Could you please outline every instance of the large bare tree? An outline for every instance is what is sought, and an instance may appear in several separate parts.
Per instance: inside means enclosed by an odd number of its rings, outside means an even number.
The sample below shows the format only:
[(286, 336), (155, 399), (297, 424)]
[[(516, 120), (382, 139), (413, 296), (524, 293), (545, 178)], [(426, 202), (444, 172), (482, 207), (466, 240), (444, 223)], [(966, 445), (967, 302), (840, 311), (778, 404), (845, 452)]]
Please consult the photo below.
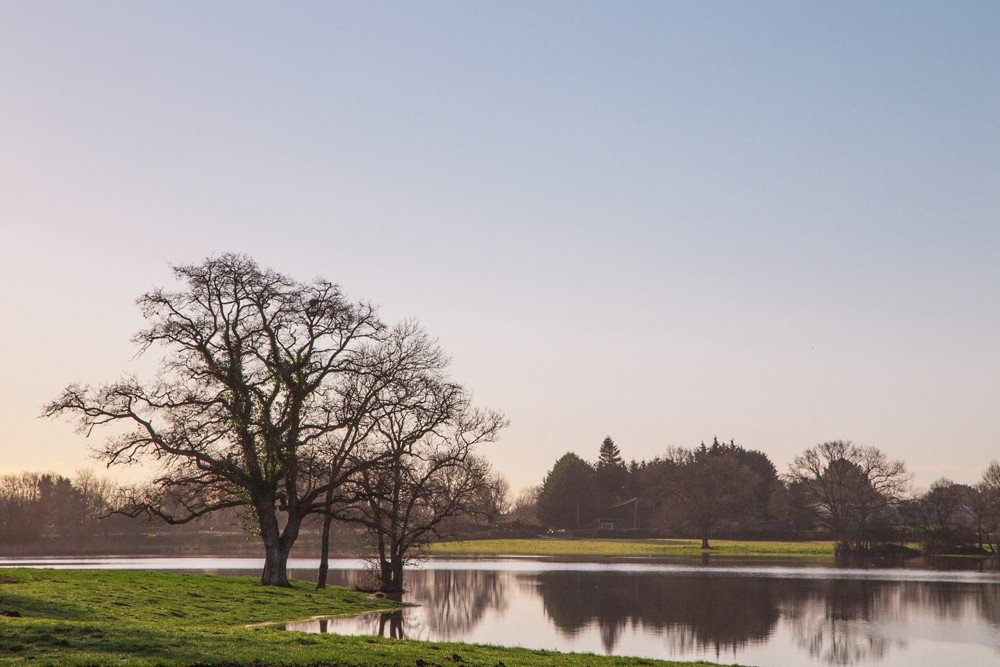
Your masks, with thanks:
[(46, 416), (73, 415), (87, 435), (98, 426), (119, 425), (98, 454), (110, 465), (152, 461), (159, 471), (145, 493), (132, 499), (131, 513), (154, 515), (172, 523), (183, 523), (222, 508), (245, 507), (252, 514), (265, 548), (262, 584), (287, 586), (287, 559), (306, 515), (323, 510), (332, 486), (342, 485), (356, 470), (374, 462), (353, 456), (361, 440), (358, 427), (375, 408), (381, 385), (393, 369), (369, 362), (385, 328), (371, 305), (348, 301), (337, 285), (321, 279), (306, 284), (259, 266), (247, 256), (228, 254), (199, 263), (172, 268), (183, 287), (177, 290), (154, 289), (137, 299), (148, 326), (134, 337), (143, 353), (155, 347), (163, 351), (158, 378), (146, 383), (132, 377), (98, 387), (71, 385), (43, 411)]

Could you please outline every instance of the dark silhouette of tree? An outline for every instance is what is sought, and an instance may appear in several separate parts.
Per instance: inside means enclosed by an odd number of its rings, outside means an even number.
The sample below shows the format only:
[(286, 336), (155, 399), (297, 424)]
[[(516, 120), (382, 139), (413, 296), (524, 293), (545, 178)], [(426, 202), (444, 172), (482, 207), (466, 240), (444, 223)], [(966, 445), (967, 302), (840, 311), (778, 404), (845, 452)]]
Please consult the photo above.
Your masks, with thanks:
[[(496, 520), (505, 501), (500, 496), (506, 492), (505, 480), (492, 473), (486, 461), (474, 455), (475, 446), (495, 440), (507, 423), (503, 414), (473, 409), (465, 388), (447, 379), (448, 357), (415, 323), (409, 322), (395, 328), (381, 347), (388, 364), (394, 369), (389, 382), (382, 383), (374, 397), (379, 409), (369, 416), (361, 444), (354, 452), (356, 474), (345, 484), (340, 506), (331, 503), (326, 519), (323, 538), (327, 540), (329, 520), (335, 515), (345, 521), (363, 524), (370, 532), (375, 545), (381, 592), (398, 599), (403, 595), (404, 568), (414, 551), (432, 539), (446, 536), (459, 516), (481, 516)], [(328, 550), (323, 548), (318, 587), (325, 587)]]
[(556, 528), (579, 528), (593, 520), (596, 507), (596, 500), (594, 492), (594, 470), (589, 464), (574, 453), (567, 453), (558, 460), (546, 476), (538, 496), (537, 510), (539, 519), (543, 524)]
[(668, 456), (631, 464), (630, 470), (629, 488), (633, 496), (637, 497), (638, 509), (638, 526), (647, 529), (654, 529), (664, 533), (676, 534), (680, 527), (680, 518), (674, 503), (665, 491), (673, 472), (676, 463)]
[(974, 527), (979, 548), (985, 550), (996, 553), (997, 549), (997, 534), (1000, 530), (1000, 463), (993, 461), (986, 469), (981, 479), (973, 488), (969, 496), (969, 511)]
[(626, 488), (628, 484), (629, 473), (618, 448), (609, 435), (603, 441), (600, 448), (598, 460), (595, 469), (595, 480), (598, 496), (598, 512), (606, 512), (611, 507), (620, 503), (626, 499)]
[(683, 520), (691, 526), (701, 540), (701, 548), (710, 549), (710, 536), (723, 522), (734, 522), (750, 509), (759, 478), (750, 467), (740, 462), (733, 453), (718, 449), (714, 452), (703, 444), (693, 451), (679, 449), (669, 454), (672, 465), (666, 468), (661, 491), (678, 506)]
[(494, 440), (507, 423), (502, 414), (472, 410), (467, 394), (460, 386), (444, 382), (439, 378), (423, 377), (404, 384), (405, 395), (396, 396), (392, 402), (399, 407), (380, 418), (373, 435), (377, 448), (389, 452), (377, 465), (363, 468), (350, 483), (359, 501), (342, 512), (342, 519), (363, 524), (370, 530), (375, 544), (381, 591), (398, 600), (404, 590), (404, 569), (413, 552), (432, 539), (448, 535), (448, 520), (461, 516), (477, 515), (494, 519), (496, 479), (485, 460), (473, 454), (476, 445)]
[(933, 483), (928, 491), (919, 497), (905, 501), (901, 506), (907, 523), (917, 531), (925, 550), (930, 553), (952, 553), (957, 548), (971, 544), (976, 538), (971, 515), (975, 492), (970, 486), (955, 483), (946, 479), (939, 479)]
[(183, 523), (222, 508), (243, 507), (249, 511), (264, 544), (265, 563), (261, 579), (263, 584), (288, 586), (287, 559), (305, 517), (323, 509), (327, 490), (347, 480), (357, 441), (347, 434), (371, 409), (370, 396), (354, 393), (357, 378), (372, 372), (366, 365), (365, 343), (375, 341), (384, 329), (371, 305), (350, 302), (336, 285), (321, 279), (307, 284), (261, 267), (246, 256), (229, 254), (194, 265), (174, 266), (173, 273), (185, 286), (177, 292), (156, 288), (137, 299), (149, 326), (134, 337), (143, 352), (160, 345), (165, 352), (157, 380), (145, 384), (130, 376), (112, 384), (93, 388), (71, 385), (43, 411), (47, 417), (68, 414), (78, 418), (84, 434), (102, 425), (131, 425), (132, 430), (110, 438), (100, 455), (109, 465), (154, 461), (161, 471), (144, 495), (133, 498), (130, 511), (156, 516), (172, 523)]
[(774, 465), (766, 454), (757, 450), (750, 450), (738, 445), (732, 439), (728, 444), (720, 443), (716, 437), (712, 445), (708, 448), (711, 455), (726, 455), (731, 456), (742, 465), (750, 469), (757, 476), (749, 499), (750, 503), (743, 515), (756, 521), (763, 521), (777, 518), (778, 513), (775, 505), (779, 499), (775, 497), (780, 493), (781, 483)]
[(368, 370), (350, 377), (343, 394), (354, 397), (362, 397), (367, 409), (358, 411), (359, 418), (350, 423), (343, 433), (342, 440), (353, 443), (346, 460), (333, 456), (326, 463), (330, 479), (336, 483), (327, 484), (323, 502), (323, 522), (321, 534), (321, 552), (317, 588), (325, 588), (328, 573), (332, 523), (337, 516), (346, 517), (345, 509), (356, 508), (363, 497), (358, 494), (357, 477), (365, 468), (386, 462), (399, 452), (391, 452), (386, 441), (377, 439), (379, 425), (415, 405), (410, 393), (419, 392), (421, 378), (436, 378), (447, 364), (443, 351), (433, 344), (415, 322), (405, 322), (386, 334), (380, 344), (364, 349), (364, 360), (358, 365)]
[(785, 489), (770, 460), (764, 453), (743, 448), (733, 442), (721, 443), (716, 437), (711, 446), (701, 445), (693, 450), (678, 448), (668, 450), (664, 456), (630, 464), (626, 489), (629, 497), (637, 498), (639, 525), (668, 533), (689, 532), (703, 538), (724, 527), (733, 530), (759, 527), (761, 522), (775, 519), (784, 515)]
[(819, 525), (832, 533), (839, 542), (838, 548), (841, 553), (865, 552), (871, 549), (875, 540), (875, 530), (879, 523), (886, 521), (889, 509), (902, 499), (909, 478), (902, 461), (891, 461), (878, 449), (871, 447), (863, 448), (846, 441), (834, 441), (820, 444), (797, 456), (790, 467), (789, 480), (796, 487), (799, 497)]
[(619, 450), (610, 436), (606, 436), (600, 447), (598, 461), (596, 466), (598, 470), (613, 468), (624, 468), (624, 463)]

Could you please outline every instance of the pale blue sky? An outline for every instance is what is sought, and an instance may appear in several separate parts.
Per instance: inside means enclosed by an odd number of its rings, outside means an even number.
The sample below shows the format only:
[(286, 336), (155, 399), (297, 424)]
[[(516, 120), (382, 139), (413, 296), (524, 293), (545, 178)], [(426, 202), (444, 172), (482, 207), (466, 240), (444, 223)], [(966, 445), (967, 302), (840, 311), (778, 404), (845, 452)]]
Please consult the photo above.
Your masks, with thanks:
[(386, 319), (416, 316), (454, 356), (454, 375), (472, 389), (480, 403), (507, 412), (513, 425), (488, 455), (517, 488), (535, 483), (567, 449), (593, 459), (604, 436), (611, 433), (627, 458), (646, 458), (717, 435), (766, 452), (782, 470), (796, 453), (823, 440), (850, 439), (906, 460), (923, 487), (941, 475), (972, 482), (1000, 449), (1000, 5), (992, 2), (547, 3), (53, 3), (0, 1), (0, 278), (5, 380), (0, 381), (0, 471), (87, 467), (87, 444), (67, 424), (38, 421), (39, 408), (70, 381), (101, 382), (133, 366), (129, 336), (141, 326), (133, 298), (169, 277), (168, 265), (235, 250), (303, 280), (320, 274), (381, 305)]

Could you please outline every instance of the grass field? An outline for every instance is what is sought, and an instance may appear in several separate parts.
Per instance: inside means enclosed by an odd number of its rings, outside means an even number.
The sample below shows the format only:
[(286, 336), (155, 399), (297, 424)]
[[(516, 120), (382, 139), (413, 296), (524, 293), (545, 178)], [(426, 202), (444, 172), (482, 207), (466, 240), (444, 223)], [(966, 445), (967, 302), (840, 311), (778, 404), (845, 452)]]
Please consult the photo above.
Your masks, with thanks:
[(319, 615), (344, 615), (397, 608), (393, 603), (337, 587), (317, 592), (311, 584), (296, 584), (290, 589), (262, 587), (252, 578), (146, 572), (0, 569), (0, 613), (16, 612), (20, 617), (0, 616), (0, 665), (255, 665), (330, 665), (363, 667), (379, 665), (453, 664), (476, 665), (599, 667), (653, 665), (704, 665), (708, 663), (676, 663), (496, 647), (288, 632), (273, 626), (245, 627), (249, 624), (303, 619)]
[(437, 555), (518, 555), (581, 556), (645, 556), (702, 555), (707, 553), (716, 556), (751, 557), (833, 557), (835, 543), (831, 541), (810, 541), (802, 542), (713, 540), (709, 551), (702, 550), (698, 539), (578, 539), (536, 538), (538, 539), (478, 540), (436, 543), (430, 546), (429, 553)]

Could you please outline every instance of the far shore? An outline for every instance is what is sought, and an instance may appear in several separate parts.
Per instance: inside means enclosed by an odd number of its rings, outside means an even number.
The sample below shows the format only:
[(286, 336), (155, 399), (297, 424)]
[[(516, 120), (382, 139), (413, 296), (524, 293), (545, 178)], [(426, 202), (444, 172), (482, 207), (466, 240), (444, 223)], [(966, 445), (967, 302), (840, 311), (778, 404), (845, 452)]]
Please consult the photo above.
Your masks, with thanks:
[(695, 556), (710, 555), (724, 557), (745, 557), (834, 558), (835, 541), (762, 541), (740, 540), (711, 540), (709, 549), (702, 549), (700, 539), (647, 538), (643, 539), (613, 538), (593, 539), (571, 539), (554, 537), (528, 539), (493, 539), (438, 542), (428, 546), (429, 555), (596, 556)]

